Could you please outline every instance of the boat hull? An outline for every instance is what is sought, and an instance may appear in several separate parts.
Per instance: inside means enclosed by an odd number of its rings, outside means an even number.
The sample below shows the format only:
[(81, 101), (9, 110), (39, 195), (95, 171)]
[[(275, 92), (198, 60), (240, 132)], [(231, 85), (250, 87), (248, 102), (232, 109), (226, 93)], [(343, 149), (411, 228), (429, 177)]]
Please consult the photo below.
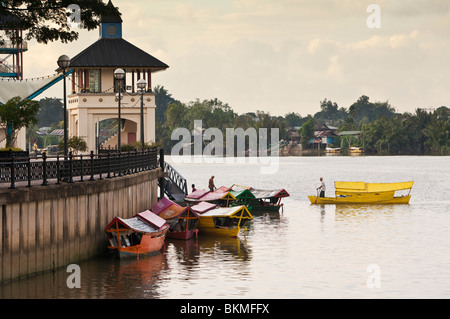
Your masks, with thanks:
[(281, 205), (270, 205), (265, 206), (251, 206), (252, 213), (265, 212), (279, 212)]
[(143, 234), (140, 244), (126, 247), (109, 246), (109, 248), (113, 249), (117, 257), (122, 258), (127, 258), (131, 257), (138, 258), (141, 256), (154, 255), (160, 252), (164, 245), (167, 230), (165, 230), (156, 235), (154, 234)]
[(202, 216), (199, 221), (198, 228), (201, 234), (217, 236), (230, 237), (238, 237), (241, 228), (239, 227), (219, 227), (215, 225), (212, 217), (208, 217)]
[(352, 196), (352, 198), (348, 197), (324, 197), (308, 196), (309, 200), (310, 200), (311, 204), (408, 204), (410, 200), (411, 196), (410, 195), (406, 196), (385, 198), (365, 196), (357, 197), (359, 196)]
[(187, 240), (191, 239), (194, 235), (195, 233), (196, 237), (198, 233), (198, 229), (197, 229), (193, 231), (171, 231), (167, 233), (167, 238), (183, 240)]

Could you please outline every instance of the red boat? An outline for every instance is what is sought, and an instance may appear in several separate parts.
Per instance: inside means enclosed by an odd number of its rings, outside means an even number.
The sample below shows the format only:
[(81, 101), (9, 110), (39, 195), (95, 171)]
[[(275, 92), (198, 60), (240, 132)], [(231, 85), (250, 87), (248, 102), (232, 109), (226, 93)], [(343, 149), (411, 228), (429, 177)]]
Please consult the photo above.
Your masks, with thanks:
[(130, 257), (134, 257), (138, 258), (142, 255), (149, 255), (158, 253), (163, 247), (166, 234), (169, 230), (169, 226), (165, 220), (153, 213), (147, 210), (147, 211), (139, 213), (131, 218), (127, 219), (116, 217), (108, 224), (105, 230), (110, 243), (108, 248), (113, 250), (119, 258)]
[(197, 226), (199, 218), (198, 214), (192, 210), (189, 206), (183, 207), (173, 202), (166, 198), (164, 198), (159, 201), (152, 207), (152, 211), (158, 215), (158, 216), (167, 221), (169, 225), (169, 230), (167, 234), (168, 239), (169, 238), (187, 240), (192, 238), (195, 233), (196, 237), (198, 232)]

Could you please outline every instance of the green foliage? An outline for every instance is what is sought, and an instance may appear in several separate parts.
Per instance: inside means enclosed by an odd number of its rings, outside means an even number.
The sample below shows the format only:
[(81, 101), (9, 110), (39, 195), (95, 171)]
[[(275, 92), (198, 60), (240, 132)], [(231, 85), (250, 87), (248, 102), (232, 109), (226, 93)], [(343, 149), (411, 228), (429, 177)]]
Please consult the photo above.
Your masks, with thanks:
[[(72, 151), (74, 154), (78, 154), (78, 152), (85, 152), (87, 149), (87, 144), (85, 140), (81, 137), (75, 136), (73, 136), (68, 139), (68, 149)], [(60, 150), (64, 150), (64, 140), (62, 139), (59, 144), (59, 148)]]
[(433, 154), (448, 154), (448, 150), (450, 146), (450, 113), (447, 107), (442, 107), (432, 112), (427, 112), (422, 109), (417, 109), (415, 114), (406, 113), (397, 115), (390, 117), (381, 117), (373, 122), (364, 124), (362, 128), (363, 133), (362, 136), (367, 146), (372, 146), (380, 153), (395, 153), (418, 154), (430, 153)]
[(382, 116), (389, 117), (395, 115), (395, 109), (390, 106), (388, 102), (379, 102), (373, 103), (369, 102), (369, 97), (363, 95), (354, 103), (350, 106), (349, 111), (349, 115), (353, 118), (356, 123), (367, 123), (372, 122)]
[(315, 123), (314, 119), (311, 117), (309, 117), (307, 121), (303, 124), (299, 131), (299, 133), (303, 147), (306, 147), (308, 144), (310, 139), (314, 137), (314, 133)]
[(13, 146), (18, 134), (19, 130), (23, 127), (36, 124), (37, 123), (37, 119), (36, 115), (39, 110), (39, 103), (35, 101), (29, 100), (24, 100), (22, 101), (20, 97), (14, 97), (4, 104), (0, 106), (0, 126), (6, 130), (6, 147), (10, 147)]
[[(131, 143), (125, 144), (121, 146), (121, 151), (124, 152), (130, 151), (141, 150), (142, 148), (142, 144), (140, 141), (136, 141)], [(151, 142), (152, 143), (146, 142), (144, 144), (144, 149), (159, 148), (163, 145), (161, 143), (157, 143)]]
[(156, 106), (155, 117), (157, 122), (164, 123), (166, 120), (166, 116), (165, 114), (170, 104), (177, 102), (172, 97), (164, 87), (165, 86), (161, 86), (157, 85), (153, 90), (155, 94), (155, 102)]
[[(4, 0), (0, 6), (0, 16), (14, 16), (18, 19), (11, 19), (6, 22), (7, 29), (13, 30), (18, 28), (24, 30), (24, 39), (18, 38), (17, 33), (13, 31), (6, 32), (6, 37), (15, 42), (19, 42), (26, 40), (34, 39), (41, 43), (46, 44), (51, 41), (59, 41), (66, 43), (78, 39), (78, 32), (67, 24), (67, 7), (71, 4), (75, 4), (79, 6), (81, 11), (81, 28), (89, 30), (95, 29), (99, 24), (99, 17), (110, 12), (110, 8), (101, 0), (60, 0), (46, 1), (24, 0), (19, 1), (13, 0)], [(0, 42), (7, 40), (0, 35)]]
[(63, 122), (64, 114), (63, 104), (59, 98), (47, 98), (49, 97), (39, 100), (40, 110), (37, 115), (38, 123), (38, 127), (51, 127), (55, 123)]
[(11, 151), (15, 152), (24, 151), (20, 148), (10, 148), (4, 147), (6, 148), (0, 148), (0, 152), (7, 152)]

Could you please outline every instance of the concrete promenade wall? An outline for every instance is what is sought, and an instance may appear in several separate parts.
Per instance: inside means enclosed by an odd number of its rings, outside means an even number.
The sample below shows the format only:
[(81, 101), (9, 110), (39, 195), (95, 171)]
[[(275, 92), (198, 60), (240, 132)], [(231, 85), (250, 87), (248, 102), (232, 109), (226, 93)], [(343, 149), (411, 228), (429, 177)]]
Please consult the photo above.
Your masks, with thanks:
[(157, 179), (163, 176), (163, 171), (159, 168), (150, 171), (109, 179), (71, 183), (65, 183), (58, 185), (25, 187), (12, 190), (5, 188), (0, 190), (0, 203), (1, 207), (0, 218), (0, 282), (4, 282), (76, 263), (100, 255), (105, 251), (107, 243), (104, 230), (107, 224), (116, 216), (127, 218), (141, 211), (148, 209), (157, 201), (158, 193)]

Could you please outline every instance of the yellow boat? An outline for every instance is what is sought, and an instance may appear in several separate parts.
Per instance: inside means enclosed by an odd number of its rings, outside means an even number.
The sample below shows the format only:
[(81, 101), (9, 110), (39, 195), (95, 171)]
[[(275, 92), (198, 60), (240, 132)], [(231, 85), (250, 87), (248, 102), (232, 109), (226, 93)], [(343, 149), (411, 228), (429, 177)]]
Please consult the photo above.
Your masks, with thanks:
[(361, 147), (350, 147), (349, 152), (349, 153), (354, 154), (360, 154), (364, 153), (364, 149)]
[[(350, 204), (354, 203), (365, 204), (408, 204), (411, 197), (410, 192), (414, 182), (384, 183), (347, 182), (335, 181), (335, 197), (326, 197), (308, 196), (310, 200), (311, 204)], [(405, 195), (400, 195), (396, 196), (396, 192), (408, 190), (410, 191)]]
[[(203, 213), (199, 214), (199, 219), (198, 228), (201, 234), (205, 234), (232, 237), (238, 237), (240, 230), (244, 227), (247, 222), (253, 219), (253, 217), (250, 213), (245, 205), (240, 206), (226, 207), (219, 207), (211, 209)], [(195, 211), (195, 207), (193, 206), (193, 211)]]

